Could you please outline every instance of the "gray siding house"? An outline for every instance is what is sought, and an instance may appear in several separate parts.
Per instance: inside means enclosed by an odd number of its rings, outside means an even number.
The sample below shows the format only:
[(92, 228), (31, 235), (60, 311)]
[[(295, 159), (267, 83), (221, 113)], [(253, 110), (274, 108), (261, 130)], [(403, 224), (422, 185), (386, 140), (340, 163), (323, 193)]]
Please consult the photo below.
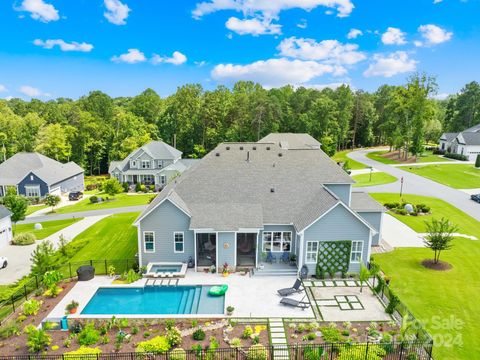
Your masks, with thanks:
[(152, 141), (139, 148), (138, 148), (121, 161), (112, 161), (109, 167), (109, 172), (110, 176), (117, 178), (121, 183), (153, 185), (158, 189), (163, 188), (170, 180), (183, 172), (198, 160), (192, 159), (181, 159), (182, 152), (161, 141)]
[(5, 196), (7, 187), (12, 187), (16, 188), (18, 194), (30, 197), (44, 197), (47, 193), (59, 195), (74, 191), (82, 191), (84, 188), (84, 170), (74, 162), (69, 162), (64, 164), (38, 153), (27, 153), (24, 152), (16, 154), (0, 164), (0, 196)]
[[(347, 260), (348, 272), (358, 272), (362, 263), (368, 263), (372, 245), (378, 244), (384, 208), (364, 192), (352, 192), (353, 179), (321, 150), (318, 142), (307, 134), (272, 134), (255, 143), (222, 143), (191, 168), (168, 184), (137, 219), (139, 259), (141, 266), (156, 263), (187, 262), (191, 257), (197, 269), (215, 266), (218, 272), (225, 262), (232, 268), (252, 267), (260, 271), (290, 268), (296, 273), (305, 265), (310, 275), (314, 275), (321, 243), (348, 242), (352, 248)], [(290, 265), (294, 258), (295, 266)]]
[(480, 155), (480, 124), (479, 124), (458, 133), (443, 133), (439, 140), (439, 149), (443, 150), (447, 152), (453, 153), (466, 156), (469, 161), (475, 161), (478, 155)]

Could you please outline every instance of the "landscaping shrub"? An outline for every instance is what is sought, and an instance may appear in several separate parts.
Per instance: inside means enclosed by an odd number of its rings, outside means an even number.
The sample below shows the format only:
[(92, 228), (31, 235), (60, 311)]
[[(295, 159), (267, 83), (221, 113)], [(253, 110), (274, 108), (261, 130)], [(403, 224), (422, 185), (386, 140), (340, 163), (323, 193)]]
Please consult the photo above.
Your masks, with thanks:
[(25, 334), (27, 334), (27, 346), (30, 352), (37, 353), (43, 350), (50, 345), (52, 340), (50, 336), (47, 334), (45, 330), (41, 329), (37, 329), (34, 325), (28, 325), (24, 330)]
[(40, 309), (42, 302), (34, 299), (29, 300), (25, 301), (22, 307), (23, 314), (28, 316), (29, 315), (36, 315)]
[(173, 327), (168, 330), (167, 331), (166, 337), (171, 347), (173, 347), (181, 344), (182, 340), (182, 337), (180, 332), (177, 327)]
[(232, 338), (230, 341), (230, 346), (233, 348), (237, 348), (241, 347), (241, 340), (238, 338)]
[(180, 348), (176, 348), (171, 351), (169, 355), (170, 360), (186, 360), (186, 352), (184, 349)]
[(34, 244), (36, 240), (36, 236), (33, 233), (29, 232), (25, 232), (27, 233), (22, 233), (15, 235), (12, 241), (13, 244), (16, 245), (21, 245), (21, 246), (25, 245), (29, 245)]
[(452, 153), (448, 153), (448, 152), (443, 155), (447, 158), (463, 161), (467, 161), (468, 159), (468, 157), (464, 155), (460, 154)]
[(476, 168), (480, 168), (480, 154), (478, 154), (476, 158), (475, 165)]
[(82, 331), (83, 327), (82, 323), (81, 323), (77, 320), (76, 320), (70, 325), (69, 329), (71, 333), (76, 334), (80, 333)]
[(268, 354), (267, 350), (263, 345), (259, 344), (255, 344), (250, 347), (247, 352), (247, 359), (250, 360), (267, 360), (268, 356)]
[(83, 360), (91, 357), (79, 356), (71, 356), (74, 355), (98, 355), (102, 353), (101, 349), (97, 348), (93, 348), (82, 346), (79, 349), (72, 351), (64, 353), (64, 355), (68, 355), (67, 359), (72, 360)]
[(192, 335), (193, 339), (198, 341), (202, 341), (204, 340), (206, 336), (205, 332), (201, 329), (197, 329)]
[(418, 360), (419, 358), (419, 356), (415, 353), (409, 353), (406, 358), (406, 360)]
[(136, 352), (142, 353), (146, 352), (150, 353), (166, 353), (171, 347), (166, 337), (162, 336), (157, 336), (149, 340), (138, 343), (136, 350)]
[(244, 330), (243, 333), (242, 337), (245, 339), (246, 339), (250, 338), (253, 333), (253, 330), (251, 326), (247, 325)]
[(446, 151), (445, 150), (436, 148), (437, 149), (433, 149), (432, 152), (435, 155), (445, 155)]
[(1, 327), (0, 328), (0, 340), (4, 340), (7, 339), (12, 336), (16, 335), (20, 335), (21, 333), (18, 323), (17, 324), (15, 321), (11, 321)]
[(341, 335), (339, 329), (332, 327), (322, 327), (320, 330), (322, 334), (322, 336), (325, 342), (329, 343), (333, 343), (338, 342), (341, 340)]
[(127, 182), (123, 182), (125, 183), (122, 183), (123, 190), (124, 192), (128, 192), (129, 188), (129, 184)]
[(171, 319), (167, 319), (165, 322), (165, 328), (168, 330), (173, 328), (174, 326), (175, 328), (175, 320)]
[(395, 294), (391, 293), (390, 301), (385, 310), (385, 312), (391, 315), (393, 314), (398, 304), (400, 304), (400, 300), (399, 299)]
[(94, 204), (97, 203), (98, 203), (98, 197), (95, 195), (93, 195), (90, 197), (89, 198), (90, 203)]
[(306, 360), (323, 360), (324, 358), (324, 349), (320, 347), (312, 347), (308, 346), (304, 348), (303, 353), (303, 359)]
[(345, 346), (341, 348), (339, 356), (335, 359), (340, 360), (366, 360), (364, 359), (373, 360), (382, 360), (386, 353), (384, 349), (377, 345), (373, 344), (369, 344), (367, 345), (360, 345), (352, 347), (347, 347)]
[(141, 185), (142, 184), (138, 183), (136, 184), (135, 185), (135, 192), (140, 192), (142, 189)]
[(95, 344), (99, 341), (100, 335), (99, 331), (95, 329), (94, 322), (90, 322), (85, 325), (85, 326), (78, 335), (78, 336), (77, 340), (80, 345), (87, 346)]

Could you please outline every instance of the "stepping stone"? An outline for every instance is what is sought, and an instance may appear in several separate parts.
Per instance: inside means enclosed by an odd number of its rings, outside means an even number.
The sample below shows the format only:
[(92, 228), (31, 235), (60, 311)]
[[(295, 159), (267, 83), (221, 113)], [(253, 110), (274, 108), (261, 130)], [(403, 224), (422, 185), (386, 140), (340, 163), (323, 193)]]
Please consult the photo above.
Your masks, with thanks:
[(346, 281), (347, 286), (357, 286), (356, 282), (352, 280), (347, 280), (349, 281)]
[(313, 285), (314, 284), (310, 281), (305, 281), (303, 282), (304, 286), (305, 286), (309, 287)]
[(363, 308), (361, 304), (362, 303), (352, 303), (351, 305), (354, 310), (363, 310)]
[(277, 338), (272, 338), (271, 340), (272, 344), (286, 344), (286, 339), (284, 338), (281, 339)]
[(273, 334), (274, 333), (284, 334), (284, 329), (282, 328), (278, 328), (276, 329), (271, 329), (271, 331), (269, 331)]
[(271, 337), (274, 338), (274, 337), (277, 338), (285, 338), (285, 334), (283, 333), (271, 333)]
[(341, 310), (351, 310), (351, 307), (349, 303), (339, 303), (339, 306)]
[(353, 295), (349, 295), (348, 297), (347, 295), (347, 299), (351, 302), (358, 302), (358, 300), (357, 296)]
[(335, 284), (331, 281), (325, 281), (324, 283), (326, 287), (333, 287), (334, 285)]
[(333, 299), (326, 299), (324, 300), (318, 300), (316, 301), (319, 306), (337, 306), (337, 301)]

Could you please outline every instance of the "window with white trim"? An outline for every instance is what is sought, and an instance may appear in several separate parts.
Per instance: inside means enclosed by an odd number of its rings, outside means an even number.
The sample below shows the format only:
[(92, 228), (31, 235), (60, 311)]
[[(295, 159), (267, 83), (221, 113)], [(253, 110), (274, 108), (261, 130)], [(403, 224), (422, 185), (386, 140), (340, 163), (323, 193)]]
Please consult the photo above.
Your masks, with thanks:
[(38, 185), (31, 185), (27, 186), (26, 184), (25, 189), (25, 196), (28, 197), (40, 197), (40, 186)]
[(162, 168), (163, 166), (163, 160), (158, 160), (158, 168)]
[(131, 168), (136, 168), (137, 164), (135, 160), (132, 160), (131, 163)]
[(141, 168), (144, 169), (150, 169), (151, 167), (151, 161), (149, 160), (142, 160), (141, 163)]
[(183, 253), (184, 251), (184, 233), (182, 232), (174, 232), (174, 252), (177, 253)]
[(166, 175), (161, 175), (160, 178), (160, 183), (163, 185), (165, 185), (167, 181), (166, 180)]
[(306, 263), (315, 264), (317, 263), (318, 249), (318, 241), (307, 241), (306, 246)]
[(263, 232), (263, 251), (266, 252), (270, 251), (273, 252), (291, 252), (292, 236), (292, 232)]
[(361, 261), (362, 259), (363, 245), (363, 241), (352, 241), (351, 254), (351, 256), (350, 261), (353, 262), (357, 263)]
[(147, 253), (154, 252), (155, 250), (155, 237), (154, 232), (150, 231), (145, 231), (143, 236), (144, 240), (144, 252)]

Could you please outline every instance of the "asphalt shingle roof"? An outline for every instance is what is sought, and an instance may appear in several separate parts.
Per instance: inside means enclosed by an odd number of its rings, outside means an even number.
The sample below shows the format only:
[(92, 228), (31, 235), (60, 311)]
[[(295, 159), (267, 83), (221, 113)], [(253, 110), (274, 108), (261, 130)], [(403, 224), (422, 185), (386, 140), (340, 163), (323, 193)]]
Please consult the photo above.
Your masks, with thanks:
[(83, 173), (84, 170), (74, 162), (70, 162), (64, 164), (38, 153), (30, 153), (22, 152), (14, 155), (4, 162), (0, 164), (0, 185), (16, 185), (31, 172), (47, 183), (49, 185), (55, 184), (73, 176)]
[(359, 212), (381, 212), (385, 211), (385, 208), (375, 200), (368, 194), (364, 192), (351, 192), (351, 204), (350, 206), (352, 210)]
[(6, 217), (10, 216), (12, 214), (5, 206), (1, 205), (0, 206), (0, 219), (4, 219)]
[(260, 140), (261, 143), (266, 143), (270, 142), (279, 145), (283, 149), (304, 149), (302, 150), (311, 149), (320, 149), (321, 144), (311, 136), (305, 133), (271, 133)]

